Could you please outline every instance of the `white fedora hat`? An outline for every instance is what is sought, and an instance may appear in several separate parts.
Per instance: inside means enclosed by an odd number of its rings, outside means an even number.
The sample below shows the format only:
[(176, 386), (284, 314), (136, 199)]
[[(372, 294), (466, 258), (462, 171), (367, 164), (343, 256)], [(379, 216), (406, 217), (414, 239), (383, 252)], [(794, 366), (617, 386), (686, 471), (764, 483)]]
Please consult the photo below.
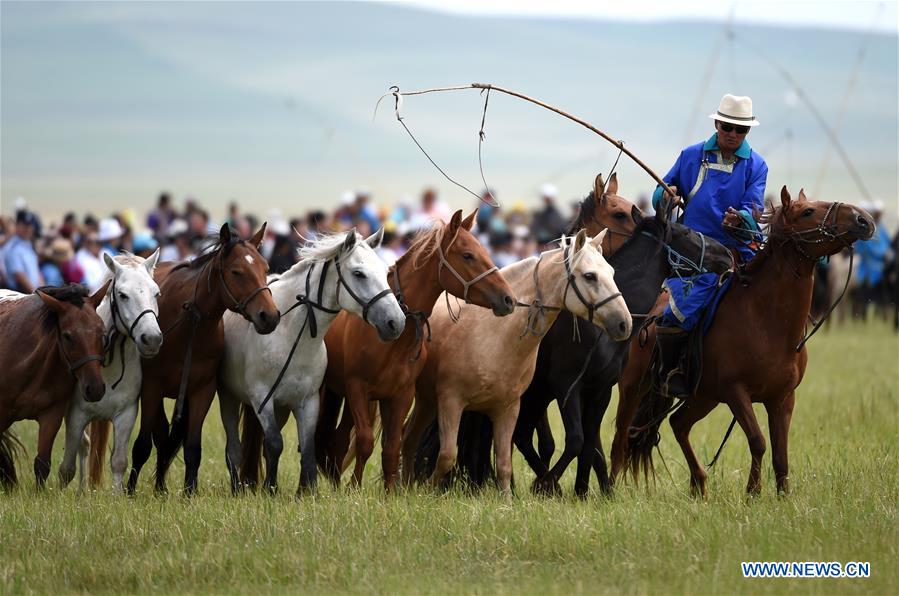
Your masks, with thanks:
[(750, 97), (746, 96), (737, 96), (730, 94), (725, 94), (721, 100), (717, 112), (709, 115), (709, 118), (737, 125), (754, 127), (760, 124), (753, 115), (752, 110), (752, 101)]

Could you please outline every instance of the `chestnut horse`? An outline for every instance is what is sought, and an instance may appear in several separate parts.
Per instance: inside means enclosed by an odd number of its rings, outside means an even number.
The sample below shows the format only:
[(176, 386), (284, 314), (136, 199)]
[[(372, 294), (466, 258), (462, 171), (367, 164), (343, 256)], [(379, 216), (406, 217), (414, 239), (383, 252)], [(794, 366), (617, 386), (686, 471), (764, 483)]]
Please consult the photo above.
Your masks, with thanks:
[(104, 359), (105, 325), (95, 311), (108, 289), (108, 282), (91, 297), (81, 285), (39, 288), (33, 296), (7, 292), (0, 301), (0, 368), (3, 372), (3, 389), (0, 393), (0, 486), (7, 488), (17, 483), (12, 447), (16, 442), (8, 430), (13, 422), (21, 420), (36, 420), (39, 425), (37, 454), (34, 460), (34, 471), (38, 487), (43, 487), (49, 474), (53, 443), (63, 420), (69, 401), (77, 388), (87, 402), (97, 402), (104, 396), (105, 388), (101, 368)]
[[(132, 450), (132, 468), (128, 483), (128, 492), (133, 493), (136, 488), (140, 470), (149, 458), (153, 443), (157, 449), (156, 491), (165, 492), (165, 474), (180, 445), (184, 442), (185, 494), (196, 492), (198, 468), (200, 464), (202, 425), (216, 392), (217, 374), (224, 348), (222, 317), (226, 309), (233, 311), (251, 321), (259, 334), (271, 333), (278, 325), (280, 315), (266, 282), (267, 263), (257, 250), (264, 236), (265, 225), (248, 241), (242, 241), (226, 223), (221, 229), (216, 243), (192, 262), (162, 263), (155, 268), (154, 277), (162, 292), (158, 300), (160, 326), (166, 335), (164, 343), (156, 358), (142, 360), (141, 413), (140, 429)], [(171, 432), (163, 406), (164, 397), (177, 397)]]
[[(727, 404), (746, 436), (752, 458), (746, 492), (757, 495), (761, 489), (761, 461), (767, 446), (751, 404), (763, 403), (768, 415), (774, 469), (778, 494), (789, 492), (788, 439), (796, 389), (802, 380), (808, 359), (804, 337), (812, 299), (814, 267), (821, 257), (835, 253), (857, 241), (871, 238), (876, 227), (868, 212), (848, 204), (808, 201), (802, 190), (795, 202), (783, 186), (780, 206), (763, 218), (770, 226), (765, 245), (721, 299), (713, 324), (703, 340), (702, 376), (696, 391), (670, 417), (670, 425), (690, 468), (692, 493), (705, 496), (707, 474), (690, 444), (689, 433), (694, 424), (710, 413), (720, 403)], [(649, 395), (640, 404), (649, 384), (640, 382), (648, 373), (655, 337), (654, 323), (649, 325), (646, 343), (632, 342), (629, 359), (619, 381), (620, 398), (612, 456), (612, 480), (629, 465), (652, 473), (651, 457), (653, 441), (643, 440), (655, 435), (672, 401)], [(665, 304), (657, 304), (657, 314)]]
[(599, 248), (606, 233), (591, 240), (582, 229), (575, 238), (562, 238), (562, 248), (551, 250), (503, 268), (501, 272), (518, 296), (528, 296), (526, 306), (506, 319), (495, 321), (476, 309), (465, 310), (459, 323), (454, 325), (449, 313), (439, 310), (432, 321), (435, 337), (427, 362), (416, 384), (416, 404), (403, 435), (403, 472), (405, 482), (412, 479), (414, 456), (425, 428), (437, 416), (441, 446), (430, 484), (438, 486), (456, 463), (458, 430), (462, 412), (468, 409), (487, 413), (493, 423), (498, 485), (503, 494), (510, 490), (512, 437), (520, 408), (520, 397), (533, 378), (540, 340), (563, 309), (604, 328), (613, 339), (621, 341), (630, 335), (632, 324), (627, 306), (613, 279), (614, 270), (604, 259)]
[[(361, 319), (342, 313), (337, 316), (325, 336), (328, 358), (323, 405), (316, 434), (316, 451), (322, 471), (335, 483), (339, 481), (342, 463), (349, 447), (351, 430), (355, 429), (355, 454), (354, 485), (361, 483), (364, 467), (375, 445), (370, 401), (377, 401), (383, 421), (382, 462), (385, 489), (391, 491), (397, 479), (402, 427), (414, 397), (416, 380), (427, 358), (430, 329), (428, 321), (437, 300), (444, 291), (473, 304), (491, 309), (496, 316), (508, 316), (514, 309), (514, 295), (483, 247), (471, 233), (477, 210), (463, 220), (459, 209), (448, 224), (436, 226), (422, 233), (408, 250), (388, 272), (388, 281), (407, 317), (404, 331), (396, 341), (386, 345), (379, 341), (375, 330)], [(335, 427), (342, 396), (346, 398), (346, 407), (339, 427)]]

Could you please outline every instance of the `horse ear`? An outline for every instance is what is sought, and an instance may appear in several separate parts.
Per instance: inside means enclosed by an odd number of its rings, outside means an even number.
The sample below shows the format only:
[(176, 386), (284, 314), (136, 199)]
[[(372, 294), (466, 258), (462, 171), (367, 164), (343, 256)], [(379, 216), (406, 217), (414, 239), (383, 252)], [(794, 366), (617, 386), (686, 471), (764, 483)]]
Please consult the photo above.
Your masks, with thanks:
[(807, 202), (808, 200), (804, 192), (804, 189), (800, 189), (799, 194), (797, 200), (800, 203)]
[(263, 222), (261, 227), (253, 236), (249, 241), (250, 244), (258, 250), (261, 248), (267, 226), (267, 222)]
[(611, 195), (617, 195), (618, 187), (617, 172), (613, 172), (609, 180), (608, 186), (607, 193)]
[(643, 214), (641, 210), (635, 205), (632, 206), (631, 215), (633, 220), (635, 224), (639, 225), (643, 220)]
[(581, 229), (577, 234), (574, 240), (573, 254), (577, 254), (585, 247), (587, 238), (586, 229)]
[(787, 189), (786, 185), (784, 185), (781, 190), (781, 200), (783, 208), (788, 208), (791, 203), (791, 198), (790, 194)]
[(154, 272), (156, 266), (160, 255), (161, 248), (157, 248), (151, 256), (147, 258), (144, 262), (144, 266), (150, 275), (152, 276)]
[(114, 259), (113, 259), (109, 253), (105, 252), (103, 254), (103, 260), (110, 272), (116, 274), (118, 266)]
[(384, 233), (384, 229), (382, 226), (379, 230), (364, 240), (372, 249), (377, 249), (381, 244), (383, 240)]
[(230, 243), (231, 239), (231, 231), (230, 227), (228, 223), (224, 223), (221, 227), (219, 233), (220, 244), (226, 245)]
[(62, 303), (58, 300), (40, 290), (36, 290), (36, 294), (51, 311), (58, 314), (62, 312), (63, 308)]
[(605, 197), (605, 185), (601, 173), (596, 176), (594, 183), (594, 198), (597, 204), (601, 204)]
[(608, 232), (608, 228), (604, 228), (598, 235), (591, 239), (591, 243), (597, 250), (602, 255), (602, 244), (606, 237)]
[(92, 304), (95, 310), (99, 306), (106, 294), (112, 280), (109, 280), (91, 296), (88, 298), (88, 302)]
[(345, 253), (349, 251), (354, 247), (356, 243), (356, 229), (355, 227), (347, 232), (343, 245), (342, 249)]
[(450, 231), (454, 233), (461, 224), (462, 222), (462, 210), (460, 209), (455, 212), (452, 217), (449, 223)]
[(461, 222), (461, 227), (469, 231), (471, 230), (474, 224), (479, 208), (474, 208), (476, 209)]

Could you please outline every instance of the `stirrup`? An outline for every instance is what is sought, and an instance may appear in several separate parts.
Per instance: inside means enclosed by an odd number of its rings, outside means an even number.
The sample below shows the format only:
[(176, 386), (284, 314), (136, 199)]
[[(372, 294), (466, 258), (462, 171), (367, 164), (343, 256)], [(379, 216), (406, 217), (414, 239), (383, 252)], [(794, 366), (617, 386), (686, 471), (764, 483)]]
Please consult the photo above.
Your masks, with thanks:
[[(682, 369), (676, 368), (668, 372), (661, 384), (661, 392), (666, 396), (673, 399), (685, 399), (691, 396), (692, 393), (687, 386), (687, 382), (686, 377)], [(672, 384), (679, 385), (684, 389), (681, 391), (672, 391)], [(680, 376), (682, 382), (678, 383), (674, 383), (672, 382), (675, 376)]]

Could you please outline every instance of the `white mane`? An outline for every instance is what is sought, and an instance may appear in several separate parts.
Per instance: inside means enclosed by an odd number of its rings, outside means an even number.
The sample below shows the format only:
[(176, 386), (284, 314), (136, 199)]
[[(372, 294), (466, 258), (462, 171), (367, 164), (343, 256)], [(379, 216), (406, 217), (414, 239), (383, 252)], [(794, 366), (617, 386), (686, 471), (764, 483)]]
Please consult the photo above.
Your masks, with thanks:
[[(300, 249), (299, 253), (301, 261), (323, 262), (335, 257), (339, 252), (346, 238), (346, 233), (337, 233), (335, 234), (326, 234), (319, 237), (314, 243), (305, 246)], [(364, 238), (356, 231), (356, 240), (357, 244), (364, 242)]]

